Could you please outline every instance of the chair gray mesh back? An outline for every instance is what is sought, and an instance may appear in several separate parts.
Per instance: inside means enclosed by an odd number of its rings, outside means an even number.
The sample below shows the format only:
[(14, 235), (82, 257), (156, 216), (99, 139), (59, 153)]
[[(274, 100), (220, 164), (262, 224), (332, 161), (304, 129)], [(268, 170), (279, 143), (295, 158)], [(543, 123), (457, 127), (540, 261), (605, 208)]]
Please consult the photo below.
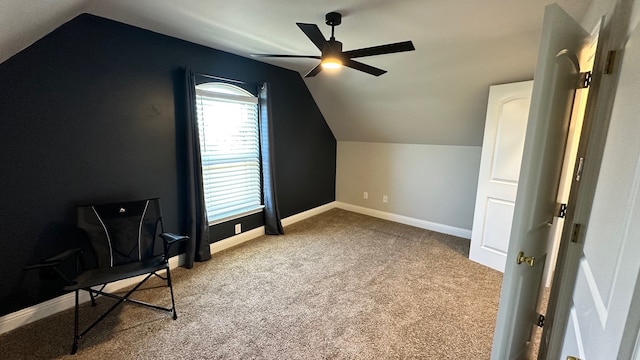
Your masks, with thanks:
[(109, 204), (80, 206), (77, 209), (77, 225), (86, 232), (95, 256), (98, 268), (111, 267), (148, 259), (154, 256), (155, 239), (157, 234), (158, 221), (161, 217), (159, 199), (143, 200)]

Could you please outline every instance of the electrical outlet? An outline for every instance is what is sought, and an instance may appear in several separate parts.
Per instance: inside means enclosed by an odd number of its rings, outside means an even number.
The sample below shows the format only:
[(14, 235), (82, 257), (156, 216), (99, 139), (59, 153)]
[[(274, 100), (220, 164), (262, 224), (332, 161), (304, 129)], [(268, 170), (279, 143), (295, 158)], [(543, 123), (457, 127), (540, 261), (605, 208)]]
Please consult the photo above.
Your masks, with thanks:
[(363, 199), (368, 199), (368, 192), (364, 192), (363, 195)]
[(382, 203), (388, 203), (388, 197), (387, 195), (383, 195), (382, 201), (384, 202)]
[(241, 224), (239, 223), (237, 224), (235, 224), (235, 234), (240, 234), (241, 232)]

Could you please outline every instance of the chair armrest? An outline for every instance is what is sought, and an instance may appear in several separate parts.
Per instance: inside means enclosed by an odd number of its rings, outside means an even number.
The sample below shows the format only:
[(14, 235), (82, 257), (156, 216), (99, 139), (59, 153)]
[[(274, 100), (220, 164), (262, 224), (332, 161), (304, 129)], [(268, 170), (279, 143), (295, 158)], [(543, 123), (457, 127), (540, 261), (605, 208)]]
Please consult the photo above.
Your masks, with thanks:
[(189, 239), (189, 236), (183, 235), (178, 235), (171, 233), (165, 232), (160, 234), (160, 236), (164, 241), (166, 245), (171, 245), (177, 242), (179, 242), (184, 241)]
[(63, 252), (59, 254), (49, 258), (43, 260), (35, 264), (29, 265), (22, 269), (24, 270), (30, 270), (34, 269), (55, 267), (66, 261), (70, 257), (82, 251), (82, 248), (75, 248)]

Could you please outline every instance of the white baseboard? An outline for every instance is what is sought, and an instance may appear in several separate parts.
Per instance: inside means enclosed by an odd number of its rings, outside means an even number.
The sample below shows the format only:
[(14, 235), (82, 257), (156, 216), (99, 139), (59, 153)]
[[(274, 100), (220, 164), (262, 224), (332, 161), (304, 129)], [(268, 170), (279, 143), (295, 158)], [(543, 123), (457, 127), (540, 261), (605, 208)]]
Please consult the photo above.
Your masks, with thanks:
[[(74, 307), (75, 301), (75, 293), (71, 292), (36, 305), (0, 317), (0, 334), (7, 332), (22, 326), (54, 314)], [(113, 292), (131, 285), (135, 285), (143, 279), (144, 275), (112, 283), (105, 287), (105, 292)], [(171, 270), (183, 264), (185, 258), (183, 254), (169, 259), (169, 264)], [(80, 292), (79, 302), (83, 303), (91, 300), (87, 292)]]
[(342, 209), (375, 217), (396, 222), (421, 228), (433, 231), (468, 239), (471, 239), (471, 230), (451, 226), (418, 219), (372, 209), (358, 206), (342, 202), (336, 202), (336, 207)]
[[(281, 219), (284, 227), (337, 207), (346, 210), (422, 228), (469, 239), (471, 238), (471, 230), (454, 227), (376, 210), (339, 202), (333, 202)], [(4, 333), (62, 311), (73, 307), (75, 301), (73, 292), (58, 297), (4, 316), (0, 317), (0, 334)], [(263, 226), (214, 243), (209, 246), (212, 254), (232, 247), (261, 236), (266, 232)], [(106, 291), (116, 291), (139, 282), (141, 278), (137, 277), (113, 283), (106, 287)], [(170, 268), (173, 269), (184, 264), (185, 260), (185, 254), (173, 257), (169, 261)], [(89, 295), (82, 291), (80, 295), (80, 302), (90, 301)]]
[[(261, 236), (265, 234), (265, 227), (261, 225), (261, 227), (253, 229), (231, 237), (216, 242), (210, 245), (210, 250), (211, 254), (233, 247)], [(287, 226), (310, 217), (327, 211), (336, 207), (336, 202), (332, 202), (282, 219), (281, 218), (282, 225)]]
[(210, 244), (210, 253), (213, 254), (238, 245), (253, 239), (261, 236), (265, 234), (265, 230), (264, 225), (260, 227), (256, 228), (239, 234)]
[(290, 216), (286, 218), (282, 219), (282, 225), (287, 226), (310, 217), (320, 214), (329, 210), (335, 208), (337, 203), (334, 201), (300, 213)]
[[(75, 294), (72, 292), (18, 311), (0, 317), (0, 334), (7, 332), (57, 313), (74, 307), (75, 301)], [(212, 254), (229, 248), (258, 237), (264, 235), (265, 231), (263, 226), (214, 243), (210, 245), (210, 250)], [(282, 219), (283, 227), (305, 219), (331, 209), (335, 207), (335, 201), (304, 212)], [(109, 284), (104, 291), (112, 292), (137, 283), (143, 278), (141, 277), (136, 277)], [(173, 257), (169, 260), (170, 270), (185, 264), (185, 254)], [(90, 300), (89, 295), (85, 292), (81, 292), (79, 300), (83, 303)]]

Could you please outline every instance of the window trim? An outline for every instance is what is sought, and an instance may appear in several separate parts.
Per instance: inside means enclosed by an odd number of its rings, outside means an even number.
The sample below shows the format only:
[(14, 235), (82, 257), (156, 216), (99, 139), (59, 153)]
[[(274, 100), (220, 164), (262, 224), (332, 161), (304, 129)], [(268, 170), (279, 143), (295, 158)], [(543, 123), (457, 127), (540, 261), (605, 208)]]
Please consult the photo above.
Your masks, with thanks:
[[(261, 146), (259, 139), (260, 135), (259, 101), (258, 97), (242, 87), (224, 80), (216, 78), (196, 85), (196, 96), (201, 96), (213, 98), (219, 101), (224, 101), (247, 104), (252, 104), (256, 105), (258, 113), (256, 127), (258, 134), (258, 150)], [(260, 198), (260, 205), (246, 208), (238, 212), (208, 220), (208, 225), (212, 226), (244, 217), (262, 212), (265, 207), (263, 195), (262, 170), (262, 159), (261, 152), (259, 149), (257, 158), (259, 166)], [(207, 84), (227, 87), (238, 93), (233, 94), (222, 92), (212, 91), (198, 87)], [(202, 154), (200, 160), (203, 167), (204, 167)], [(204, 209), (208, 214), (208, 209)]]
[[(196, 95), (207, 96), (218, 99), (230, 101), (230, 102), (249, 103), (258, 104), (258, 98), (255, 96), (229, 94), (211, 91), (203, 89), (199, 89), (196, 85)], [(239, 88), (245, 91), (247, 91), (243, 89)]]
[(258, 207), (244, 211), (243, 212), (216, 219), (217, 220), (210, 220), (208, 223), (209, 226), (217, 225), (223, 223), (234, 220), (251, 215), (263, 212), (265, 206), (263, 205), (258, 206)]

